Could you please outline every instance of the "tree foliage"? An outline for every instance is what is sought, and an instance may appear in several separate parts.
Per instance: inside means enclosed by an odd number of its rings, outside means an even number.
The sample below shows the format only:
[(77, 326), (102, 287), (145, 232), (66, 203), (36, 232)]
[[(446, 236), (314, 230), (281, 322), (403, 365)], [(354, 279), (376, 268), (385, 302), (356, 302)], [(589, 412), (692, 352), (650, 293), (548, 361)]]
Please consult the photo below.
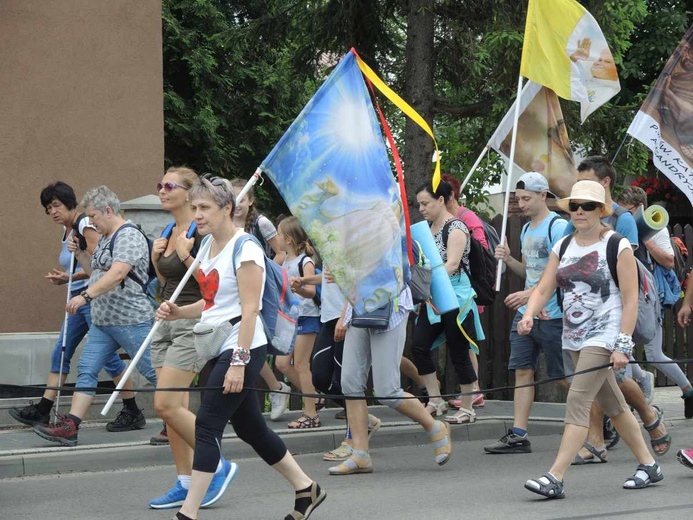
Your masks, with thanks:
[[(510, 0), (281, 0), (164, 0), (164, 41), (166, 157), (168, 163), (187, 163), (201, 170), (246, 175), (253, 171), (317, 88), (338, 58), (354, 46), (368, 63), (433, 125), (443, 154), (443, 169), (463, 178), (514, 100), (519, 69), (527, 2)], [(622, 92), (580, 124), (578, 103), (561, 101), (573, 147), (581, 153), (613, 156), (625, 136), (625, 132), (650, 87), (691, 22), (692, 0), (581, 0), (601, 25), (619, 68)], [(430, 137), (408, 124), (398, 110), (381, 100), (402, 148), (409, 192), (432, 173)], [(483, 202), (485, 186), (499, 179), (502, 165), (493, 153), (469, 185), (468, 201)], [(636, 144), (624, 147), (616, 166), (623, 176), (643, 174), (649, 166), (645, 148)]]

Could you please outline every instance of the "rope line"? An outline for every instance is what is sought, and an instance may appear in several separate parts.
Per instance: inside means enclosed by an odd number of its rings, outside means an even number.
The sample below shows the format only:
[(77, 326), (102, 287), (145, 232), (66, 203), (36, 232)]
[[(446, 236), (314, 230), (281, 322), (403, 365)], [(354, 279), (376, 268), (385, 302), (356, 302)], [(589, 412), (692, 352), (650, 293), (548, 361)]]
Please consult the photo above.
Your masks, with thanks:
[[(498, 392), (538, 386), (551, 383), (568, 378), (612, 367), (613, 363), (607, 364), (583, 370), (564, 376), (551, 377), (522, 385), (497, 387), (468, 392), (434, 395), (412, 395), (401, 397), (361, 396), (352, 396), (332, 394), (305, 393), (290, 391), (273, 391), (266, 388), (259, 388), (251, 386), (244, 386), (243, 389), (248, 391), (265, 392), (310, 398), (322, 398), (336, 400), (354, 400), (373, 399), (381, 401), (386, 400), (413, 399), (440, 398), (448, 399), (456, 397)], [(0, 389), (35, 389), (74, 392), (80, 393), (80, 391), (94, 392), (98, 395), (109, 395), (116, 391), (116, 388), (60, 386), (26, 385), (0, 384)], [(223, 386), (203, 387), (175, 387), (157, 388), (149, 387), (132, 389), (129, 391), (141, 393), (168, 392), (193, 392), (214, 391), (223, 389)], [(628, 364), (674, 364), (693, 363), (692, 358), (664, 361), (643, 361), (631, 360)]]

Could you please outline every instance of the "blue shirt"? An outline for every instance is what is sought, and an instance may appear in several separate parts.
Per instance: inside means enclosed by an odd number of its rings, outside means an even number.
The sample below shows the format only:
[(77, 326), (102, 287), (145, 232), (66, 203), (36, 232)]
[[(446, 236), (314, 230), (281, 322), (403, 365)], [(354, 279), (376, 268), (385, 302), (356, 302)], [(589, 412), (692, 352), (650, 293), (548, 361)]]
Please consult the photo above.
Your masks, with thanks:
[[(536, 286), (548, 262), (551, 250), (555, 244), (564, 236), (564, 231), (569, 223), (555, 212), (551, 212), (534, 228), (531, 222), (523, 228), (523, 232), (521, 236), (522, 252), (525, 263), (526, 276), (525, 281), (525, 290)], [(546, 306), (547, 313), (550, 319), (556, 319), (561, 317), (562, 313), (560, 309), (554, 292)], [(522, 315), (525, 311), (527, 306), (522, 306), (518, 310)], [(549, 238), (549, 226), (551, 226), (550, 241)]]

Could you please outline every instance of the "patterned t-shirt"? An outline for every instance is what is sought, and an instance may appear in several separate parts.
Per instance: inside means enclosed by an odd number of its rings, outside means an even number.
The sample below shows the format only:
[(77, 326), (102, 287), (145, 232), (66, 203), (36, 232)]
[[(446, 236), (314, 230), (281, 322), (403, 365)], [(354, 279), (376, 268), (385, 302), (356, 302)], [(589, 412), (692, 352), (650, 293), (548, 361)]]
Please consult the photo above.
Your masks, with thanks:
[(447, 244), (444, 243), (443, 236), (443, 230), (446, 225), (449, 227), (448, 240), (450, 235), (454, 229), (460, 229), (467, 235), (467, 239), (460, 266), (450, 275), (451, 277), (458, 276), (461, 271), (461, 267), (462, 263), (469, 272), (469, 256), (471, 245), (469, 238), (470, 234), (468, 229), (463, 222), (454, 218), (450, 218), (444, 225), (434, 236), (434, 240), (442, 258), (443, 263), (447, 262)]
[[(612, 351), (620, 330), (623, 306), (620, 292), (613, 281), (608, 265), (606, 255), (607, 241), (614, 231), (608, 231), (598, 243), (587, 246), (579, 246), (573, 237), (558, 265), (556, 277), (557, 284), (564, 291), (563, 304), (563, 349), (577, 351), (588, 346), (598, 346)], [(628, 240), (624, 238), (619, 242), (618, 255), (624, 250), (630, 248)], [(558, 241), (552, 250), (558, 256), (561, 244), (567, 237)]]
[[(299, 303), (299, 316), (312, 317), (316, 317), (320, 316), (320, 309), (315, 303), (312, 298), (307, 298), (293, 292), (295, 298)], [(302, 264), (303, 271), (305, 275), (305, 266), (308, 264), (314, 264), (313, 260), (308, 256), (304, 254), (300, 254), (300, 255), (290, 260), (285, 260), (283, 266), (287, 271), (289, 277), (300, 277), (299, 264), (299, 260)]]
[[(119, 326), (132, 325), (148, 321), (153, 318), (153, 308), (141, 285), (129, 277), (125, 277), (124, 284), (119, 284), (107, 293), (95, 298), (91, 305), (92, 322), (99, 326)], [(91, 260), (92, 273), (89, 280), (90, 286), (99, 281), (112, 266), (113, 262), (121, 262), (130, 265), (132, 273), (140, 280), (144, 281), (148, 280), (149, 250), (147, 241), (143, 234), (136, 228), (128, 227), (117, 232), (112, 259), (110, 251), (111, 238), (115, 232), (108, 237), (102, 236), (98, 243)]]

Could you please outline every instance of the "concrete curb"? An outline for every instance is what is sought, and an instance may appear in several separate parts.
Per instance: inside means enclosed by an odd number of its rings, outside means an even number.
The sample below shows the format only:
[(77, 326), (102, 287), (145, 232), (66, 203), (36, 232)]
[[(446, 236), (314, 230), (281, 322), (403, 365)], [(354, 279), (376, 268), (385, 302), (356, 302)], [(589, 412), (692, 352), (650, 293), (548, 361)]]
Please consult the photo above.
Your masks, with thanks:
[[(152, 446), (147, 441), (73, 447), (53, 447), (5, 451), (5, 456), (0, 457), (0, 479), (77, 472), (86, 472), (172, 465), (170, 450), (165, 446)], [(277, 431), (293, 454), (320, 453), (336, 448), (343, 439), (343, 427), (325, 427), (318, 431), (300, 432), (289, 430)], [(372, 450), (385, 447), (421, 445), (429, 444), (428, 437), (420, 427), (408, 421), (384, 424), (371, 441)], [(473, 440), (496, 439), (505, 434), (512, 423), (512, 417), (493, 417), (479, 420), (472, 425), (451, 426), (453, 441), (460, 442)], [(229, 433), (224, 436), (223, 450), (234, 460), (253, 458), (257, 456), (250, 446), (237, 438), (235, 434)], [(537, 418), (531, 421), (532, 436), (560, 434), (563, 430), (563, 420)]]

